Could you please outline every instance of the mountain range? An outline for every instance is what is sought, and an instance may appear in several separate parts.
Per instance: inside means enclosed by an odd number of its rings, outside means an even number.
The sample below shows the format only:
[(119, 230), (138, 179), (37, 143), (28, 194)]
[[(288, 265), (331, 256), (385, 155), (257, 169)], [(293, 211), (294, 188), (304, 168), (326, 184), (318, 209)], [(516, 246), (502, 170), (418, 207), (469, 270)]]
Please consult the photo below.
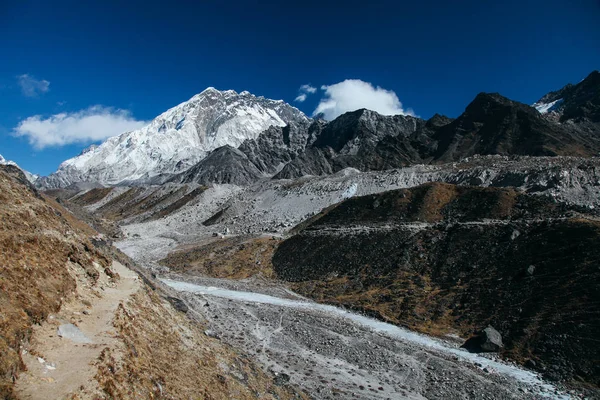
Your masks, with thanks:
[(255, 96), (248, 92), (222, 91), (210, 88), (160, 115), (143, 128), (111, 138), (98, 146), (92, 146), (76, 157), (63, 162), (55, 173), (38, 181), (38, 185), (45, 188), (56, 188), (84, 182), (101, 185), (145, 184), (171, 182), (208, 184), (213, 183), (249, 184), (265, 178), (296, 178), (301, 176), (330, 174), (349, 167), (364, 171), (381, 170), (419, 164), (452, 162), (474, 155), (593, 156), (600, 154), (600, 72), (594, 71), (577, 85), (569, 84), (559, 90), (548, 93), (531, 106), (511, 100), (496, 93), (479, 93), (456, 120), (437, 114), (427, 120), (403, 115), (387, 116), (365, 109), (348, 112), (329, 122), (318, 118), (312, 119), (287, 103)]

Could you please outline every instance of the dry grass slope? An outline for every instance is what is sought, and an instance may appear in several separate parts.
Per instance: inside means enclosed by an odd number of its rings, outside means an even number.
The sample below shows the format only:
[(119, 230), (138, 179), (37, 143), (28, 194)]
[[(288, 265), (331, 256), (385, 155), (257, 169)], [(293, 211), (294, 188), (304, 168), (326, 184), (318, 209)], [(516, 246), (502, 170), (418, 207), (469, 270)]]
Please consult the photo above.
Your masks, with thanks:
[(182, 248), (171, 253), (159, 262), (175, 271), (205, 275), (222, 278), (242, 279), (259, 274), (266, 278), (274, 278), (271, 259), (279, 241), (270, 237), (251, 237), (237, 236), (228, 238), (217, 239), (207, 244)]
[(91, 228), (78, 224), (73, 224), (69, 213), (52, 207), (45, 199), (14, 177), (20, 172), (4, 168), (0, 172), (0, 357), (0, 397), (13, 398), (13, 383), (23, 366), (20, 353), (20, 344), (30, 338), (32, 325), (43, 322), (49, 313), (56, 312), (64, 301), (75, 289), (75, 280), (65, 267), (68, 261), (78, 264), (93, 280), (98, 274), (92, 263), (97, 262), (108, 270), (109, 261), (97, 251), (87, 238)]
[[(109, 242), (96, 239), (97, 232), (79, 220), (54, 200), (39, 194), (29, 185), (18, 170), (0, 168), (0, 399), (15, 399), (17, 393), (27, 396), (33, 391), (36, 398), (53, 397), (52, 392), (61, 389), (60, 397), (76, 399), (282, 399), (308, 399), (305, 395), (290, 385), (277, 386), (268, 372), (264, 372), (250, 359), (216, 339), (206, 336), (203, 317), (198, 314), (185, 314), (176, 310), (154, 283), (142, 274), (142, 282), (128, 289), (119, 283), (137, 281), (137, 274), (134, 279), (116, 274), (107, 266), (117, 258), (131, 268), (135, 267), (130, 260), (110, 246)], [(67, 348), (72, 345), (48, 333), (54, 333), (59, 320), (77, 324), (98, 337), (110, 337), (80, 350), (79, 354), (92, 351), (93, 370), (77, 370), (74, 359), (59, 361), (55, 346), (48, 343), (49, 337)], [(49, 362), (57, 359), (55, 379), (46, 377), (38, 370), (36, 356), (49, 357)], [(93, 332), (94, 313), (104, 309), (117, 310), (103, 313), (113, 328)], [(86, 376), (85, 384), (72, 389), (69, 385)], [(134, 290), (119, 297), (115, 288), (123, 286), (125, 290)], [(17, 377), (26, 365), (32, 367), (17, 382)], [(26, 364), (21, 357), (21, 347), (27, 349)], [(66, 368), (76, 368), (66, 372), (70, 379), (62, 378)], [(89, 314), (81, 315), (80, 310), (91, 310)], [(94, 247), (90, 240), (90, 235), (98, 246)]]
[(97, 379), (108, 398), (129, 399), (153, 398), (162, 399), (282, 399), (307, 399), (307, 397), (290, 386), (281, 387), (274, 384), (272, 378), (258, 368), (253, 362), (224, 345), (218, 340), (210, 338), (203, 334), (202, 325), (176, 311), (151, 290), (139, 291), (130, 302), (119, 307), (114, 324), (125, 345), (122, 353), (105, 348), (99, 361)]

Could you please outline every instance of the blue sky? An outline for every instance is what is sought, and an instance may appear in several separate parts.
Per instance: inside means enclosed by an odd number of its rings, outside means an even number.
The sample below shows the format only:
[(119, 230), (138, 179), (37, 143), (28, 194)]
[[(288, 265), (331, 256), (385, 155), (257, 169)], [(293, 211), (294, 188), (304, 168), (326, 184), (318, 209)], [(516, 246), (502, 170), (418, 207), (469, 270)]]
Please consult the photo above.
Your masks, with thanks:
[[(26, 136), (14, 137), (16, 127), (30, 117), (42, 122), (58, 114), (75, 119), (97, 114), (107, 118), (101, 122), (127, 128), (148, 120), (210, 86), (220, 89), (246, 90), (270, 98), (286, 100), (311, 115), (325, 94), (321, 85), (344, 89), (335, 85), (348, 79), (361, 80), (395, 93), (405, 111), (410, 109), (426, 119), (436, 112), (457, 117), (478, 92), (498, 92), (513, 99), (530, 104), (549, 91), (580, 80), (600, 65), (600, 2), (595, 0), (489, 1), (306, 1), (299, 2), (201, 1), (48, 1), (2, 0), (0, 8), (0, 154), (34, 173), (49, 174), (60, 162), (79, 153), (88, 143), (71, 143), (73, 136), (60, 143), (49, 140), (31, 144)], [(302, 84), (310, 84), (318, 90), (303, 102), (294, 101)]]

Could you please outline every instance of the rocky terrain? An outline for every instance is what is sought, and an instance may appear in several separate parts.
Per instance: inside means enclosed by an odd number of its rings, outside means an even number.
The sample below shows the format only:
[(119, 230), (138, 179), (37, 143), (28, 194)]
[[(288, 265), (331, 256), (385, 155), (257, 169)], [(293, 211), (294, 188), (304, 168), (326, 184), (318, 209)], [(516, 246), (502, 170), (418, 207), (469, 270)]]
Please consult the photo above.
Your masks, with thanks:
[(37, 192), (19, 169), (13, 166), (0, 166), (0, 334), (0, 398), (46, 399), (53, 398), (93, 399), (188, 398), (200, 396), (213, 399), (302, 399), (309, 398), (291, 385), (276, 385), (272, 374), (262, 370), (256, 362), (229, 346), (204, 334), (206, 320), (199, 314), (187, 315), (182, 301), (171, 296), (168, 288), (135, 271), (134, 263), (110, 245), (104, 236), (77, 218), (53, 199)]
[[(283, 233), (325, 208), (350, 197), (415, 186), (428, 182), (444, 182), (462, 185), (473, 185), (485, 187), (515, 187), (522, 191), (538, 195), (550, 196), (559, 202), (584, 207), (591, 213), (597, 213), (600, 196), (600, 161), (596, 158), (552, 158), (477, 156), (455, 163), (436, 165), (421, 165), (378, 172), (361, 173), (353, 169), (346, 169), (335, 174), (322, 177), (306, 177), (294, 180), (264, 180), (249, 186), (225, 185), (212, 185), (192, 199), (180, 197), (191, 191), (192, 185), (183, 190), (183, 186), (127, 187), (111, 188), (104, 199), (97, 202), (86, 192), (78, 195), (72, 199), (101, 214), (115, 207), (117, 220), (122, 221), (124, 231), (132, 240), (134, 235), (151, 236), (176, 236), (178, 241), (193, 241), (196, 236), (226, 231), (239, 234)], [(182, 207), (167, 207), (168, 202), (141, 210), (140, 205), (148, 204), (148, 196), (154, 192), (158, 196), (166, 191), (174, 193), (171, 201)], [(164, 219), (157, 219), (151, 215), (162, 215)]]
[[(267, 180), (248, 186), (210, 184), (188, 201), (180, 200), (197, 189), (183, 185), (94, 189), (67, 196), (67, 203), (76, 203), (105, 221), (118, 222), (124, 234), (117, 246), (159, 276), (177, 271), (176, 280), (197, 282), (200, 276), (257, 280), (251, 289), (259, 293), (282, 286), (276, 279), (288, 280), (291, 289), (322, 302), (344, 306), (399, 325), (437, 336), (456, 335), (464, 340), (489, 323), (502, 332), (506, 342), (501, 354), (557, 380), (592, 383), (596, 372), (588, 361), (574, 363), (570, 354), (582, 354), (593, 345), (594, 324), (569, 325), (563, 315), (593, 318), (597, 300), (593, 297), (594, 261), (593, 245), (600, 185), (599, 163), (596, 158), (473, 156), (458, 163), (416, 166), (380, 172), (363, 173), (349, 168), (334, 175), (293, 180)], [(366, 195), (384, 198), (401, 197), (389, 189), (410, 188), (430, 181), (449, 182), (423, 186), (432, 193), (404, 197), (405, 211), (391, 207), (396, 201), (383, 202), (377, 209), (382, 215), (361, 214), (372, 209), (375, 200), (339, 215), (335, 213)], [(219, 323), (219, 335), (251, 328), (234, 327), (233, 320), (243, 317), (229, 311), (213, 320)], [(575, 244), (583, 250), (576, 259), (566, 261), (556, 255)], [(330, 215), (337, 216), (335, 227), (316, 228)], [(241, 290), (250, 289), (227, 281), (206, 283)], [(577, 234), (582, 240), (561, 242), (560, 237)], [(330, 271), (326, 265), (359, 269)], [(551, 275), (540, 271), (546, 268), (557, 268)], [(249, 341), (245, 352), (260, 344)], [(463, 342), (455, 338), (452, 345), (458, 347)], [(397, 193), (411, 193), (417, 189), (405, 189)], [(411, 266), (416, 269), (397, 269), (401, 265)], [(165, 202), (153, 202), (169, 194)], [(581, 270), (572, 269), (581, 260)], [(563, 299), (580, 299), (571, 304)], [(449, 259), (446, 252), (457, 253)]]
[(576, 379), (598, 385), (600, 377), (596, 341), (600, 311), (600, 292), (598, 271), (600, 223), (597, 218), (544, 197), (536, 197), (508, 189), (465, 187), (443, 184), (427, 184), (415, 188), (353, 198), (325, 211), (304, 224), (299, 232), (280, 244), (273, 257), (273, 270), (279, 278), (292, 282), (293, 290), (321, 301), (358, 309), (388, 321), (428, 333), (457, 333), (464, 337), (491, 324), (500, 331), (504, 339), (504, 354), (538, 369), (553, 379)]
[(277, 285), (267, 285), (259, 280), (242, 282), (175, 275), (163, 281), (178, 291), (190, 307), (206, 315), (211, 322), (208, 334), (241, 349), (278, 376), (280, 382), (288, 382), (298, 385), (315, 399), (436, 399), (459, 398), (510, 399), (569, 398), (569, 394), (540, 380), (536, 375), (507, 363), (500, 362), (495, 358), (475, 355), (459, 349), (456, 339), (437, 340), (336, 308), (307, 301)]

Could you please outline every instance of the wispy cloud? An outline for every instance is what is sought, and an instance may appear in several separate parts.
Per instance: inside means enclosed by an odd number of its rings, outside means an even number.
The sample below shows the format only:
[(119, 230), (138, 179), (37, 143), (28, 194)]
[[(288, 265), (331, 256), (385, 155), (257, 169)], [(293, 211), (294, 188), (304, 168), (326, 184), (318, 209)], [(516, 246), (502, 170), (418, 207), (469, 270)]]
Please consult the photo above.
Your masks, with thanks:
[(50, 82), (46, 80), (39, 80), (27, 74), (17, 76), (17, 81), (23, 95), (29, 97), (36, 97), (49, 91)]
[(116, 135), (143, 127), (147, 122), (137, 120), (131, 116), (130, 111), (100, 106), (94, 106), (87, 109), (70, 113), (59, 113), (46, 118), (40, 115), (31, 116), (20, 122), (18, 126), (14, 128), (13, 135), (21, 137), (26, 137), (31, 145), (37, 149), (43, 149), (49, 147), (58, 147), (70, 144), (87, 144), (103, 140)]
[(378, 87), (374, 87), (371, 83), (356, 79), (350, 79), (331, 85), (324, 85), (320, 88), (325, 92), (317, 107), (312, 115), (323, 114), (325, 119), (331, 120), (346, 112), (364, 108), (372, 110), (384, 115), (415, 115), (412, 109), (404, 109), (398, 97), (395, 92)]
[(317, 91), (317, 89), (309, 84), (303, 84), (305, 85), (301, 85), (298, 91), (298, 95), (295, 99), (296, 102), (303, 102), (307, 99), (308, 95), (313, 94)]
[(311, 94), (314, 94), (317, 90), (317, 88), (312, 86), (309, 84), (305, 84), (300, 87), (300, 91), (303, 92)]

